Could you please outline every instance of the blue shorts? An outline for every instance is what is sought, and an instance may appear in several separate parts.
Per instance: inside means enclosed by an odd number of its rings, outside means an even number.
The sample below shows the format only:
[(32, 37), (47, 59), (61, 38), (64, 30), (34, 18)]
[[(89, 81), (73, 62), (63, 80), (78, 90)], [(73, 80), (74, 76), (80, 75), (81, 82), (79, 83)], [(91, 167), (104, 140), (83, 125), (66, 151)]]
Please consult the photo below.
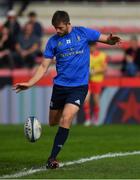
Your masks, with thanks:
[(75, 87), (68, 87), (56, 85), (55, 86), (54, 84), (53, 89), (50, 105), (50, 109), (63, 109), (65, 105), (65, 104), (69, 103), (77, 105), (79, 107), (81, 107), (86, 97), (88, 90), (88, 85), (86, 85)]

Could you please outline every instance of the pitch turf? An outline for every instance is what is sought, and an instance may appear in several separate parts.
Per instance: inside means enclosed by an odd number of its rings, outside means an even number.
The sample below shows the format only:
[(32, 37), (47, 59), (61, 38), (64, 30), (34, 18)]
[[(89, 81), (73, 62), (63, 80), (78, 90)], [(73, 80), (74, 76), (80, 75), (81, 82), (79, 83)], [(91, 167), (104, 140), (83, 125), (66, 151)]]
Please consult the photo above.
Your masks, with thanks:
[[(60, 162), (66, 162), (92, 156), (97, 155), (105, 154), (109, 152), (117, 152), (140, 151), (140, 126), (136, 125), (107, 125), (109, 126), (93, 127), (73, 126), (71, 129), (69, 138), (58, 158)], [(23, 126), (15, 125), (11, 126), (7, 125), (0, 125), (0, 143), (1, 141), (0, 150), (0, 176), (9, 174), (13, 174), (20, 171), (24, 169), (37, 168), (43, 166), (48, 156), (51, 149), (52, 143), (57, 128), (50, 128), (44, 125), (41, 139), (35, 143), (29, 143), (25, 138), (23, 132)], [(50, 179), (52, 178), (59, 179), (81, 178), (79, 179), (108, 178), (120, 178), (118, 179), (124, 178), (131, 179), (136, 178), (140, 178), (140, 155), (129, 156), (112, 158), (107, 158), (94, 161), (86, 162), (82, 164), (66, 166), (56, 170), (49, 170), (22, 177), (20, 178), (34, 178), (38, 179), (41, 178)]]

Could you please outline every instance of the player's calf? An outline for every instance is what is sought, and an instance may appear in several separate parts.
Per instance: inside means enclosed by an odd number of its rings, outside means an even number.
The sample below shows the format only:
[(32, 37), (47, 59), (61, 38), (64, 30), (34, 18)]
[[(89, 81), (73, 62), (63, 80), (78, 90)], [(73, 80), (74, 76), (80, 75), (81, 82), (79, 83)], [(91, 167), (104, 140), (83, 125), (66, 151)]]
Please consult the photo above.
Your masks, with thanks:
[(50, 119), (49, 124), (51, 126), (53, 126), (58, 125), (59, 121), (51, 121)]
[(62, 110), (50, 110), (49, 117), (49, 125), (52, 126), (58, 125), (59, 123), (60, 118), (62, 114)]

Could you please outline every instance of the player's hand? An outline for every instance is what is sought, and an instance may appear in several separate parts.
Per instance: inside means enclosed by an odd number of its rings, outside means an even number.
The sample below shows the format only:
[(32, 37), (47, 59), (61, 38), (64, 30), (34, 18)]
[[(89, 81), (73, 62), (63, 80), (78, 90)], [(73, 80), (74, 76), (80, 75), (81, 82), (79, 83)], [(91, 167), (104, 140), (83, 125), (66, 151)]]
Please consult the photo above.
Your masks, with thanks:
[(26, 83), (18, 83), (13, 86), (13, 90), (17, 91), (15, 92), (17, 93), (21, 91), (25, 90), (31, 87), (29, 83), (27, 82), (28, 83), (24, 82)]
[(108, 38), (108, 44), (113, 45), (122, 43), (121, 42), (121, 41), (120, 37), (116, 36), (113, 36), (111, 33)]

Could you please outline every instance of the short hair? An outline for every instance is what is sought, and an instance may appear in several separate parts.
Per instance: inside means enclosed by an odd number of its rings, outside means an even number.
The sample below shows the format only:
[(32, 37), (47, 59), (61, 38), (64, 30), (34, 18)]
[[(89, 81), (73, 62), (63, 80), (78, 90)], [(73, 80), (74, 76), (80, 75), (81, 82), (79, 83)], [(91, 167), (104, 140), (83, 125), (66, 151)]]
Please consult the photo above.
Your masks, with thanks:
[(28, 17), (36, 17), (37, 15), (38, 14), (34, 11), (32, 11), (28, 13)]
[(68, 24), (70, 22), (70, 18), (68, 13), (65, 11), (61, 11), (59, 10), (55, 12), (52, 18), (52, 24), (53, 26), (57, 26), (58, 25), (62, 22), (66, 24)]

